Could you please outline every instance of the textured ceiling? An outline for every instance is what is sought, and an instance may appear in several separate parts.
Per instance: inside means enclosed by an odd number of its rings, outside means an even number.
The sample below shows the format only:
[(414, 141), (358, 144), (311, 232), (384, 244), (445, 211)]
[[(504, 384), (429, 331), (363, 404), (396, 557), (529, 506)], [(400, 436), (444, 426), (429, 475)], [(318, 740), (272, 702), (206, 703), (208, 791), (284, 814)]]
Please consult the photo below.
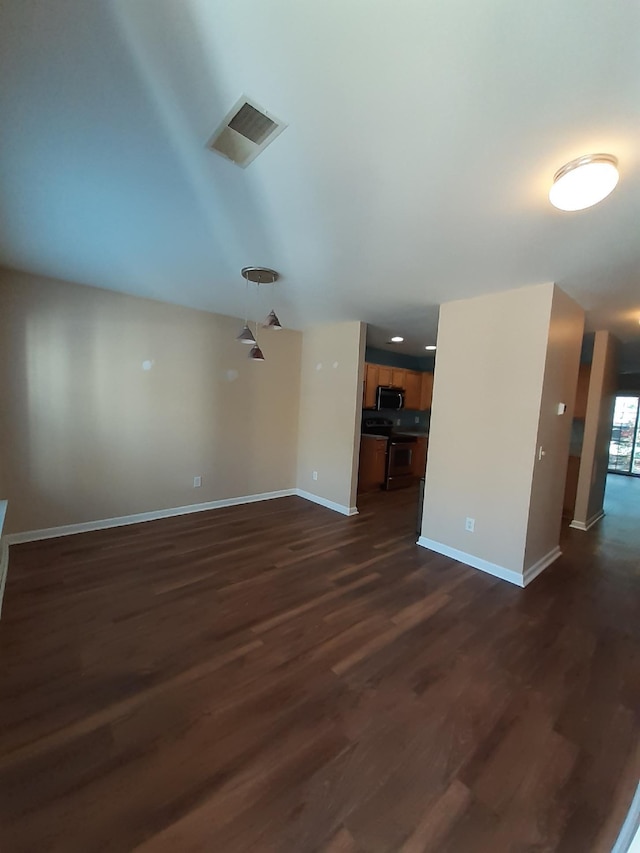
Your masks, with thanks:
[[(554, 280), (587, 309), (589, 328), (608, 328), (630, 343), (640, 338), (640, 155), (640, 5), (637, 1), (547, 0), (527, 4), (493, 0), (399, 0), (393, 3), (333, 0), (114, 0), (100, 4), (74, 0), (4, 0), (0, 6), (0, 262), (6, 266), (235, 315), (243, 313), (242, 265), (262, 264), (279, 269), (283, 278), (273, 291), (275, 306), (286, 325), (297, 327), (345, 318), (371, 322), (371, 343), (380, 345), (391, 332), (406, 336), (405, 351), (419, 353), (435, 339), (438, 304), (451, 299)], [(248, 169), (241, 169), (204, 149), (213, 129), (243, 92), (290, 125)], [(613, 195), (592, 210), (567, 215), (552, 208), (546, 198), (552, 174), (566, 161), (594, 150), (615, 153), (620, 159), (621, 182)]]

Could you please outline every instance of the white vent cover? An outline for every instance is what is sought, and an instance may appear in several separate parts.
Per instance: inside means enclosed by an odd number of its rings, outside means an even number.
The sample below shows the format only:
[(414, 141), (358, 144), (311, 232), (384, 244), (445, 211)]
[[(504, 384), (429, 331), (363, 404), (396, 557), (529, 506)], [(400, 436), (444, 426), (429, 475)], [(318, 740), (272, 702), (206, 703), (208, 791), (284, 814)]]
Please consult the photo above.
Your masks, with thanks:
[(207, 148), (223, 156), (242, 167), (246, 167), (288, 126), (245, 96), (242, 96), (230, 111), (207, 143)]

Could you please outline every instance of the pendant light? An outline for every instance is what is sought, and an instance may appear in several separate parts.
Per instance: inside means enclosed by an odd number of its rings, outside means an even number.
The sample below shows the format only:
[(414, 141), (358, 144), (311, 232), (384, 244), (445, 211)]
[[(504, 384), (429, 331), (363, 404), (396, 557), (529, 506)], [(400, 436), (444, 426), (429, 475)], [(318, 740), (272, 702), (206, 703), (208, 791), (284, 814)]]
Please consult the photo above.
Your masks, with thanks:
[(244, 344), (251, 345), (255, 344), (255, 338), (246, 322), (243, 328), (236, 338), (239, 341)]
[(619, 178), (617, 157), (609, 154), (592, 154), (583, 156), (569, 162), (556, 172), (549, 194), (549, 200), (556, 208), (566, 211), (576, 211), (585, 209), (594, 205), (606, 198), (615, 189)]
[(273, 308), (263, 323), (263, 328), (268, 328), (276, 330), (282, 329), (282, 326)]
[[(260, 285), (275, 283), (279, 276), (276, 271), (268, 268), (251, 266), (242, 268), (241, 273), (247, 284), (247, 305), (245, 313), (245, 326), (237, 337), (242, 343), (253, 344), (249, 354), (250, 359), (256, 361), (265, 361), (264, 355), (258, 343), (258, 322), (255, 323), (255, 336), (248, 325), (248, 282), (256, 283), (258, 290)], [(282, 329), (281, 324), (273, 309), (263, 323), (263, 328)]]
[(262, 351), (257, 343), (252, 347), (249, 353), (249, 359), (257, 361), (265, 361), (264, 356)]

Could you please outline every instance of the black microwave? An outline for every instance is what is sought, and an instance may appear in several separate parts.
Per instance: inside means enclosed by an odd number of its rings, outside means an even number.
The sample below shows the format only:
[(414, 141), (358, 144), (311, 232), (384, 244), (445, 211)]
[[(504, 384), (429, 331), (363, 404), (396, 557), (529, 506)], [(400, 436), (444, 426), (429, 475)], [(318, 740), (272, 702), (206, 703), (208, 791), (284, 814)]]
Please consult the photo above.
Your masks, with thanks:
[(376, 404), (375, 408), (378, 410), (399, 410), (404, 408), (405, 393), (404, 389), (390, 386), (378, 386), (376, 393)]

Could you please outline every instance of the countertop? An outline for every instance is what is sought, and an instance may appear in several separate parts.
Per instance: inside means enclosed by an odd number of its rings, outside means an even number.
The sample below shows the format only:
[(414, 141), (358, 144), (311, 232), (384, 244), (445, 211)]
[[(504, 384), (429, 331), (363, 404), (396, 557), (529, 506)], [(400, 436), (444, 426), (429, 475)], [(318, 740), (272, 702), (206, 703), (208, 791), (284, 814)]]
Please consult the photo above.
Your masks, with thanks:
[(394, 429), (394, 434), (407, 436), (428, 438), (430, 434), (426, 431), (415, 430), (405, 429)]
[(388, 441), (387, 437), (382, 435), (372, 434), (361, 433), (361, 438), (365, 438), (382, 441)]

